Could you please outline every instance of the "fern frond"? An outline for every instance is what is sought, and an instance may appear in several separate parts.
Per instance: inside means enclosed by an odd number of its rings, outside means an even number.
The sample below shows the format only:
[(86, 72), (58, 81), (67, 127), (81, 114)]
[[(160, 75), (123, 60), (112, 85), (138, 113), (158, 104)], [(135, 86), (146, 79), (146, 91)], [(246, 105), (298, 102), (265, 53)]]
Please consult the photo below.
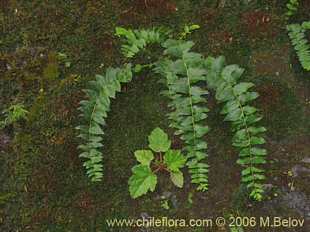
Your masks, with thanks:
[(166, 58), (156, 64), (155, 72), (165, 76), (168, 90), (163, 93), (172, 100), (168, 106), (172, 111), (168, 115), (171, 122), (170, 126), (177, 130), (175, 134), (179, 136), (186, 144), (185, 149), (188, 161), (187, 164), (191, 177), (191, 182), (198, 185), (197, 189), (203, 191), (208, 190), (208, 179), (209, 165), (203, 162), (207, 157), (207, 144), (203, 138), (209, 130), (208, 126), (204, 125), (203, 120), (207, 118), (208, 109), (205, 105), (206, 101), (205, 95), (209, 92), (198, 85), (200, 82), (205, 81), (205, 70), (200, 68), (203, 60), (200, 54), (189, 51), (193, 44), (192, 42), (186, 42), (178, 40), (168, 40), (163, 45), (165, 48), (164, 54), (175, 59)]
[(310, 21), (306, 22), (305, 21), (302, 25), (298, 24), (291, 24), (287, 26), (288, 33), (292, 43), (297, 53), (300, 62), (302, 66), (305, 70), (310, 71), (310, 43), (307, 39), (305, 34), (306, 30), (310, 29)]
[(137, 30), (126, 29), (121, 27), (117, 27), (116, 29), (116, 33), (115, 34), (120, 37), (124, 37), (126, 42), (126, 43), (122, 45), (121, 49), (124, 56), (128, 58), (132, 58), (140, 51), (150, 44), (161, 43), (165, 41), (170, 33), (170, 31), (166, 29), (162, 28), (157, 28)]
[(101, 127), (105, 125), (105, 119), (110, 108), (110, 99), (115, 98), (116, 92), (121, 91), (121, 83), (129, 82), (132, 78), (131, 65), (127, 64), (123, 69), (117, 68), (107, 68), (105, 75), (97, 75), (95, 80), (89, 82), (89, 88), (84, 90), (87, 96), (88, 100), (81, 100), (79, 108), (84, 124), (77, 127), (79, 131), (79, 137), (85, 142), (77, 148), (83, 151), (81, 152), (80, 157), (85, 159), (83, 166), (86, 168), (88, 177), (90, 177), (93, 182), (100, 181), (103, 175), (102, 154), (101, 150), (103, 146), (101, 142), (104, 133)]
[[(246, 184), (246, 185), (251, 192), (250, 195), (254, 200), (262, 200), (263, 188), (262, 181), (265, 179), (264, 172), (260, 165), (267, 163), (265, 158), (267, 151), (259, 146), (265, 143), (265, 141), (261, 134), (267, 130), (263, 127), (255, 125), (262, 119), (255, 107), (249, 105), (249, 103), (258, 97), (258, 93), (249, 90), (255, 85), (249, 82), (238, 82), (244, 70), (236, 65), (229, 65), (223, 68), (223, 58), (209, 58), (206, 62), (207, 69), (209, 70), (207, 77), (209, 86), (215, 87), (217, 101), (224, 104), (221, 114), (225, 115), (224, 121), (228, 121), (232, 123), (232, 127), (234, 134), (232, 144), (240, 150), (238, 162), (243, 168), (241, 181)], [(222, 69), (217, 79), (215, 77), (214, 69), (218, 74), (220, 69)]]
[(292, 16), (295, 15), (298, 9), (299, 5), (299, 0), (289, 0), (289, 1), (286, 5), (287, 9), (286, 16), (287, 19)]

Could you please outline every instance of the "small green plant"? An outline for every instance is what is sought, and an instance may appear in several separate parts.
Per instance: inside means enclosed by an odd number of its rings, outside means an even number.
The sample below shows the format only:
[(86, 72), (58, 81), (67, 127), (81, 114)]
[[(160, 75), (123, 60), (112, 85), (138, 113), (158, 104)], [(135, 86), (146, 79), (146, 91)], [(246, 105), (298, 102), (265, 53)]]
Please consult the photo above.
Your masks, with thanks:
[(305, 70), (310, 71), (310, 44), (306, 37), (306, 30), (310, 30), (310, 21), (306, 21), (301, 24), (291, 24), (287, 26), (288, 33), (292, 43), (297, 53), (297, 55), (302, 66)]
[(189, 35), (196, 30), (200, 28), (200, 26), (196, 24), (191, 24), (193, 25), (185, 25), (183, 31), (180, 35), (180, 39), (184, 39)]
[(27, 120), (27, 114), (29, 113), (25, 108), (23, 104), (17, 103), (19, 104), (14, 104), (12, 105), (7, 109), (3, 111), (5, 118), (3, 121), (0, 121), (0, 129), (2, 129), (9, 125), (10, 125), (22, 119)]
[(66, 68), (69, 68), (71, 66), (71, 62), (67, 54), (66, 53), (58, 52), (57, 55), (57, 59), (62, 63), (63, 63)]
[(194, 201), (193, 200), (193, 193), (191, 192), (189, 192), (187, 198), (187, 206), (188, 208), (192, 207)]
[[(149, 191), (153, 192), (155, 190), (157, 183), (157, 178), (156, 173), (159, 171), (167, 171), (170, 175), (171, 180), (177, 187), (182, 188), (184, 180), (183, 179), (183, 174), (180, 170), (184, 165), (187, 159), (182, 155), (180, 150), (174, 150), (170, 149), (171, 145), (171, 141), (168, 139), (168, 135), (162, 130), (159, 127), (153, 130), (148, 138), (150, 150), (137, 150), (134, 154), (139, 164), (134, 166), (132, 169), (133, 174), (130, 178), (128, 182), (129, 186), (129, 191), (132, 198), (136, 198), (141, 196), (145, 194)], [(156, 155), (154, 157), (154, 151)]]
[(289, 0), (289, 1), (286, 5), (287, 8), (286, 17), (288, 20), (291, 16), (295, 15), (298, 9), (299, 5), (299, 0)]
[(168, 199), (165, 199), (161, 200), (161, 207), (167, 210), (171, 209), (170, 208), (169, 201)]

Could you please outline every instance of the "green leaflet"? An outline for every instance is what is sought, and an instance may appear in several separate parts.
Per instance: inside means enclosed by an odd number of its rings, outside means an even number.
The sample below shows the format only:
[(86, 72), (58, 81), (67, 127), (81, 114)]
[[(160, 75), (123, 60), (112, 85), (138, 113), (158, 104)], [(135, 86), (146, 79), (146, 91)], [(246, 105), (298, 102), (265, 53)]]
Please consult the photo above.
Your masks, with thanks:
[(233, 87), (233, 91), (234, 95), (237, 95), (238, 96), (242, 94), (247, 92), (249, 88), (253, 87), (255, 85), (252, 83), (251, 83), (244, 82), (240, 83), (236, 85)]
[(215, 89), (220, 84), (221, 80), (219, 77), (225, 65), (225, 58), (222, 56), (221, 56), (217, 58), (209, 57), (207, 57), (204, 61), (204, 67), (207, 71), (206, 82), (207, 80), (208, 85), (211, 89)]
[(171, 172), (170, 174), (170, 178), (171, 180), (174, 184), (176, 186), (180, 188), (182, 188), (184, 183), (184, 180), (183, 173), (179, 171), (175, 172)]
[(185, 25), (183, 31), (180, 35), (180, 39), (184, 39), (187, 35), (189, 35), (194, 31), (200, 28), (200, 26), (196, 24), (191, 24), (193, 25)]
[[(260, 168), (261, 165), (266, 163), (265, 157), (267, 153), (265, 149), (256, 147), (265, 143), (265, 139), (260, 135), (267, 130), (263, 127), (259, 127), (255, 125), (262, 117), (258, 115), (256, 107), (247, 105), (259, 96), (256, 92), (249, 92), (249, 89), (253, 87), (254, 83), (242, 82), (238, 82), (244, 70), (235, 65), (229, 65), (225, 67), (222, 64), (222, 58), (213, 59), (209, 58), (205, 63), (206, 68), (209, 70), (207, 77), (208, 85), (213, 87), (216, 91), (216, 100), (224, 104), (221, 114), (225, 115), (224, 121), (230, 121), (232, 124), (232, 128), (235, 133), (232, 140), (232, 144), (240, 150), (239, 158), (237, 161), (243, 168), (241, 181), (247, 185), (251, 192), (250, 195), (255, 200), (261, 200), (263, 196), (263, 188), (261, 183), (265, 178), (263, 169)], [(221, 62), (221, 66), (217, 69), (212, 68), (212, 62), (217, 62)], [(222, 68), (222, 72), (218, 70)]]
[(165, 48), (164, 54), (167, 55), (178, 58), (181, 57), (193, 47), (194, 43), (191, 41), (186, 41), (169, 39), (163, 43), (163, 47)]
[(168, 57), (156, 63), (155, 72), (165, 77), (166, 86), (169, 89), (163, 93), (170, 99), (169, 106), (171, 110), (168, 116), (171, 122), (170, 126), (176, 129), (175, 134), (179, 136), (186, 144), (185, 150), (187, 154), (188, 161), (187, 165), (190, 170), (192, 183), (198, 184), (197, 189), (203, 191), (208, 190), (208, 165), (201, 165), (207, 157), (206, 149), (207, 145), (203, 138), (210, 129), (202, 123), (207, 117), (208, 108), (205, 105), (208, 91), (201, 87), (200, 84), (206, 81), (206, 71), (203, 67), (204, 60), (200, 54), (189, 51), (194, 44), (190, 41), (175, 40), (169, 39), (162, 45), (165, 49), (164, 54)]
[(115, 98), (115, 93), (121, 90), (120, 84), (130, 81), (132, 77), (131, 68), (131, 64), (126, 64), (123, 69), (117, 68), (107, 68), (105, 75), (96, 75), (96, 79), (94, 81), (90, 81), (89, 88), (84, 90), (88, 98), (87, 100), (81, 100), (79, 108), (83, 122), (84, 123), (76, 128), (79, 130), (79, 136), (83, 142), (78, 148), (83, 152), (79, 156), (84, 159), (84, 165), (87, 171), (88, 176), (93, 182), (100, 181), (103, 175), (102, 154), (101, 150), (103, 146), (101, 142), (102, 141), (101, 137), (104, 133), (101, 127), (105, 125), (105, 119), (110, 108), (110, 98)]
[(287, 26), (288, 34), (295, 49), (297, 53), (300, 62), (302, 66), (305, 70), (310, 71), (310, 43), (307, 39), (305, 34), (306, 30), (310, 30), (310, 21), (307, 21), (302, 24), (291, 24)]

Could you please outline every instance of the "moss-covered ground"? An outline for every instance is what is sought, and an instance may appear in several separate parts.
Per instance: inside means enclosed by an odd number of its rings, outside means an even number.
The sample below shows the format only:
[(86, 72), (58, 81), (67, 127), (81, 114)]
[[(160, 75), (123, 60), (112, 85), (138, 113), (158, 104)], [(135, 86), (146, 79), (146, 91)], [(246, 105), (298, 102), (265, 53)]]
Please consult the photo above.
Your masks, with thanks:
[[(190, 218), (207, 218), (232, 215), (255, 216), (292, 216), (308, 219), (303, 228), (244, 228), (244, 231), (309, 231), (310, 205), (309, 175), (294, 175), (295, 166), (310, 155), (310, 74), (302, 70), (288, 39), (285, 27), (287, 23), (284, 16), (286, 1), (268, 0), (200, 0), (145, 0), (39, 1), (1, 0), (0, 8), (0, 112), (16, 102), (22, 102), (29, 112), (27, 121), (22, 121), (6, 128), (0, 132), (0, 232), (67, 232), (92, 231), (96, 232), (121, 231), (230, 231), (228, 227), (198, 228), (159, 228), (148, 230), (133, 228), (108, 228), (105, 220), (115, 218), (137, 218), (145, 214), (153, 217)], [(136, 76), (112, 102), (104, 138), (104, 178), (101, 183), (92, 184), (86, 176), (77, 150), (78, 140), (75, 128), (79, 123), (77, 106), (84, 96), (81, 90), (96, 73), (103, 73), (106, 67), (119, 65), (124, 61), (120, 52), (120, 42), (114, 35), (115, 26), (138, 28), (164, 25), (180, 31), (184, 25), (192, 23), (199, 24), (201, 28), (189, 37), (196, 43), (194, 50), (212, 56), (224, 55), (229, 63), (235, 63), (245, 68), (244, 79), (254, 82), (261, 97), (254, 103), (263, 113), (265, 127), (269, 129), (266, 137), (269, 156), (267, 187), (267, 199), (262, 203), (255, 203), (248, 200), (244, 189), (240, 187), (240, 167), (235, 163), (238, 153), (231, 146), (231, 134), (228, 126), (222, 119), (211, 95), (209, 108), (213, 109), (208, 119), (211, 130), (207, 137), (210, 157), (210, 190), (206, 193), (198, 193), (190, 183), (187, 175), (184, 189), (176, 189), (165, 175), (161, 175), (157, 191), (133, 201), (129, 195), (127, 183), (134, 162), (133, 151), (147, 146), (147, 136), (157, 125), (172, 134), (165, 115), (167, 111), (167, 100), (158, 93), (163, 89), (153, 74), (144, 72)], [(310, 5), (307, 0), (303, 0), (297, 14), (290, 21), (310, 20)], [(303, 196), (301, 206), (291, 207), (283, 198), (293, 192)], [(174, 146), (178, 147), (178, 141), (175, 137)]]

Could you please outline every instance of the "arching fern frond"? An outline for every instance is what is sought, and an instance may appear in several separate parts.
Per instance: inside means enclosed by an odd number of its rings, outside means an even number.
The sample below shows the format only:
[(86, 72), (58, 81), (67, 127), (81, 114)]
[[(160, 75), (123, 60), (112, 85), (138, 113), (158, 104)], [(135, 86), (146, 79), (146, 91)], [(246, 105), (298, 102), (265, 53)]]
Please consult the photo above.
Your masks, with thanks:
[(310, 42), (307, 40), (306, 35), (306, 30), (310, 30), (310, 21), (306, 22), (305, 21), (302, 25), (298, 24), (291, 24), (287, 26), (288, 33), (292, 43), (297, 53), (300, 62), (302, 66), (305, 70), (310, 71)]
[(157, 43), (159, 44), (165, 41), (168, 37), (170, 33), (170, 31), (166, 29), (162, 28), (157, 28), (136, 30), (126, 29), (121, 27), (117, 27), (116, 29), (116, 33), (115, 34), (120, 37), (124, 37), (126, 42), (126, 43), (122, 45), (121, 49), (124, 56), (128, 58), (133, 58), (140, 50), (144, 49), (147, 45)]
[(79, 137), (85, 142), (78, 147), (82, 152), (79, 157), (86, 159), (83, 164), (86, 168), (88, 177), (90, 177), (93, 182), (100, 181), (103, 175), (102, 154), (101, 150), (103, 146), (101, 142), (104, 133), (101, 127), (105, 125), (105, 119), (110, 108), (110, 99), (115, 98), (116, 92), (121, 91), (121, 83), (129, 82), (132, 78), (131, 65), (127, 64), (124, 68), (107, 68), (105, 75), (97, 75), (95, 80), (89, 82), (89, 88), (84, 90), (88, 98), (87, 100), (81, 100), (79, 109), (84, 123), (76, 128), (79, 130)]
[(214, 59), (210, 58), (206, 62), (209, 71), (207, 79), (210, 86), (214, 86), (216, 91), (216, 97), (217, 101), (224, 104), (221, 114), (225, 115), (224, 121), (228, 121), (232, 123), (232, 127), (234, 134), (232, 144), (240, 150), (238, 162), (243, 168), (241, 181), (246, 184), (246, 185), (251, 192), (250, 195), (254, 200), (262, 200), (263, 188), (262, 181), (265, 179), (264, 172), (260, 165), (267, 163), (265, 157), (267, 153), (265, 149), (259, 147), (266, 142), (261, 134), (267, 130), (263, 127), (255, 125), (262, 119), (255, 107), (248, 104), (259, 96), (256, 92), (249, 91), (255, 84), (248, 82), (238, 82), (244, 70), (236, 65), (229, 65), (223, 68), (217, 79), (214, 78), (216, 74), (212, 73), (213, 72), (210, 68), (215, 61), (219, 62), (223, 58)]
[(204, 125), (204, 121), (207, 117), (208, 108), (205, 106), (206, 100), (205, 96), (209, 92), (201, 87), (198, 83), (205, 81), (205, 70), (200, 68), (203, 60), (200, 54), (189, 51), (193, 44), (192, 42), (188, 42), (173, 40), (168, 40), (163, 45), (165, 48), (164, 54), (169, 57), (157, 63), (155, 71), (165, 76), (168, 90), (163, 93), (172, 100), (168, 105), (172, 111), (167, 115), (171, 121), (170, 126), (177, 130), (175, 134), (179, 136), (186, 144), (185, 149), (188, 161), (187, 164), (191, 177), (191, 182), (198, 185), (197, 189), (203, 191), (208, 190), (208, 177), (209, 165), (204, 162), (207, 157), (207, 144), (203, 138), (209, 130), (208, 126)]

